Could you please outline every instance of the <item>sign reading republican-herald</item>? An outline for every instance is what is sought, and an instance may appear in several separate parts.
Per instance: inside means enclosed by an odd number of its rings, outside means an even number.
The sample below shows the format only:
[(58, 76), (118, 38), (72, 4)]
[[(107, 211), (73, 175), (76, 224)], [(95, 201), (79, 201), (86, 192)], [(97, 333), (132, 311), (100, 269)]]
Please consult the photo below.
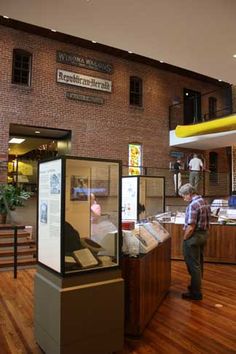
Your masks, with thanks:
[(57, 82), (72, 85), (78, 86), (91, 89), (103, 91), (108, 92), (112, 92), (112, 81), (99, 78), (95, 77), (88, 76), (80, 74), (59, 69), (57, 71)]

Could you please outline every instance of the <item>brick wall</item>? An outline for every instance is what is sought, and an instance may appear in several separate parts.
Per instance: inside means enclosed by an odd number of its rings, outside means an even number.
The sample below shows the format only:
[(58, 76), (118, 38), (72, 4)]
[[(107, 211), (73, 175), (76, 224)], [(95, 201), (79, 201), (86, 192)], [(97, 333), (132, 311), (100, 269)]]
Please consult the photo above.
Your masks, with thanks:
[[(168, 168), (170, 159), (168, 116), (168, 108), (173, 102), (173, 98), (177, 96), (182, 98), (184, 87), (204, 93), (218, 88), (212, 84), (162, 70), (143, 64), (132, 62), (99, 52), (94, 51), (5, 27), (0, 25), (0, 108), (0, 151), (7, 155), (9, 128), (10, 123), (72, 130), (72, 149), (71, 154), (80, 156), (122, 159), (124, 165), (128, 163), (128, 143), (135, 142), (143, 144), (143, 165), (150, 166)], [(111, 80), (113, 85), (112, 94), (56, 83), (56, 68)], [(29, 88), (11, 84), (12, 60), (12, 53), (14, 48), (19, 48), (31, 52), (33, 56), (32, 79), (32, 84)], [(114, 66), (114, 73), (111, 75), (63, 64), (56, 63), (56, 50), (72, 53), (94, 58), (110, 63)], [(132, 75), (141, 77), (143, 81), (144, 92), (143, 101), (143, 108), (129, 107), (129, 79)], [(64, 97), (67, 91), (102, 97), (105, 101), (104, 105), (73, 101)], [(203, 110), (204, 110), (207, 103), (203, 101)]]

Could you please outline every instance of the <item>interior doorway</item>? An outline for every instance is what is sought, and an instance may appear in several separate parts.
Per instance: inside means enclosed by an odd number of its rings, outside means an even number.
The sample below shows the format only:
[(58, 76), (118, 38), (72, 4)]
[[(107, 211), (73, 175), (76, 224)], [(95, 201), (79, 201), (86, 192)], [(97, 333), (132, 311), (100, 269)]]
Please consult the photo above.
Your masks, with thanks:
[(29, 126), (14, 124), (10, 124), (9, 136), (8, 163), (8, 183), (11, 183), (21, 187), (26, 190), (34, 192), (37, 187), (37, 165), (40, 160), (61, 155), (70, 153), (71, 145), (71, 131), (38, 127), (34, 126)]
[(201, 93), (199, 92), (184, 88), (184, 124), (187, 125), (201, 122)]
[(24, 190), (31, 192), (32, 194), (31, 198), (24, 202), (25, 206), (22, 208), (18, 208), (11, 213), (12, 219), (17, 223), (24, 225), (28, 225), (32, 226), (32, 237), (35, 238), (37, 205), (37, 189), (38, 161), (52, 157), (66, 154), (70, 154), (71, 148), (71, 131), (58, 129), (45, 128), (34, 126), (30, 126), (14, 124), (10, 124), (9, 137), (8, 162), (8, 182)]

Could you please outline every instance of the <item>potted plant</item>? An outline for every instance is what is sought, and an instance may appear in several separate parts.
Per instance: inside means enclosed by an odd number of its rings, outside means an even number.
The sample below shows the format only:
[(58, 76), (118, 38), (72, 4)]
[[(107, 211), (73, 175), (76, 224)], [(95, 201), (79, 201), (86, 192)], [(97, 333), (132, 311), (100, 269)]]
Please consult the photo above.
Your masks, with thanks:
[(16, 186), (9, 184), (0, 184), (0, 224), (2, 224), (6, 223), (7, 215), (10, 211), (15, 209), (16, 207), (25, 205), (22, 203), (31, 196), (31, 192), (27, 192)]

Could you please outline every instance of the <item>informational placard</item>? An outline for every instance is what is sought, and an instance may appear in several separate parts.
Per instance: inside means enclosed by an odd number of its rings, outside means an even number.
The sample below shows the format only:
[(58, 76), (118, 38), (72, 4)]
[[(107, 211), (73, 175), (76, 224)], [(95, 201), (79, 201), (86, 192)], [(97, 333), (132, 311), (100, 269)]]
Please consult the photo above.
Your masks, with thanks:
[(122, 220), (136, 220), (137, 218), (137, 212), (138, 204), (137, 206), (138, 200), (138, 178), (136, 177), (125, 177), (123, 178), (122, 179)]
[(44, 162), (39, 165), (39, 184), (38, 213), (38, 261), (58, 272), (61, 272), (61, 195), (61, 172), (62, 164), (60, 159), (56, 160)]

